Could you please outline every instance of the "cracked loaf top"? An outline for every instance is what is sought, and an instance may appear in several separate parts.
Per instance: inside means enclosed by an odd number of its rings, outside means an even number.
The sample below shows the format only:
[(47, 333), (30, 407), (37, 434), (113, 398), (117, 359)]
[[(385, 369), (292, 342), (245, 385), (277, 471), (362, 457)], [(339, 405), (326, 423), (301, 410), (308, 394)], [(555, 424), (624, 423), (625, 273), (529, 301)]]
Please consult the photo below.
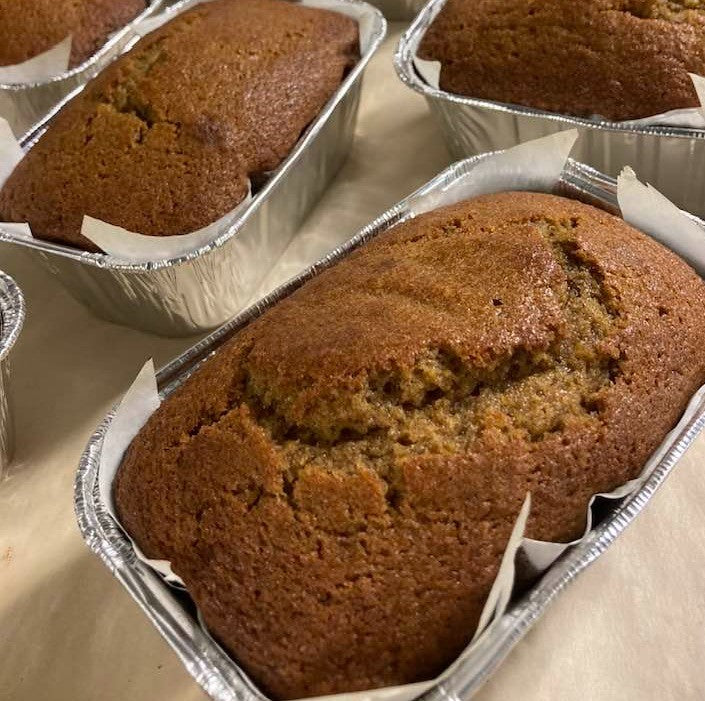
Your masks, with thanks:
[(146, 235), (163, 236), (189, 233), (212, 223), (234, 208), (247, 195), (249, 178), (275, 169), (296, 143), (302, 131), (315, 118), (359, 56), (357, 22), (341, 14), (274, 0), (213, 0), (189, 10), (141, 40), (131, 51), (116, 61), (56, 116), (46, 133), (15, 169), (0, 193), (0, 221), (28, 221), (36, 237), (95, 251), (96, 247), (79, 233), (84, 214)]
[(72, 42), (69, 67), (78, 65), (90, 57), (107, 41), (110, 34), (118, 30), (137, 16), (146, 6), (145, 0), (0, 0), (0, 66), (19, 64), (50, 49), (71, 34)]
[(326, 270), (244, 328), (161, 406), (134, 440), (118, 473), (114, 492), (121, 522), (149, 557), (169, 559), (199, 607), (211, 632), (269, 694), (286, 699), (427, 680), (444, 669), (470, 640), (526, 492), (534, 495), (528, 533), (533, 538), (566, 541), (582, 532), (588, 497), (634, 478), (705, 379), (704, 283), (679, 257), (615, 217), (578, 202), (544, 194), (504, 193), (480, 198), (425, 214), (391, 229)]
[(700, 104), (687, 72), (705, 75), (705, 2), (699, 0), (475, 0), (449, 0), (422, 39), (419, 56), (442, 62), (440, 85), (442, 89), (459, 94), (585, 117), (597, 115), (613, 120), (625, 120), (650, 116), (679, 108), (696, 107)]

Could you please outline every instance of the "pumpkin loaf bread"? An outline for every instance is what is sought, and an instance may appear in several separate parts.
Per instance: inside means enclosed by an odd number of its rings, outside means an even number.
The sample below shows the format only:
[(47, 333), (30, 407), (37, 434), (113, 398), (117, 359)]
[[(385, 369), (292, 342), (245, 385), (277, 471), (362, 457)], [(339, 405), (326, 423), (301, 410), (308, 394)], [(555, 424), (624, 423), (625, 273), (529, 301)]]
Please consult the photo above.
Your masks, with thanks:
[(705, 2), (699, 0), (469, 0), (448, 0), (422, 40), (419, 56), (441, 62), (440, 87), (448, 92), (584, 117), (598, 115), (614, 121), (652, 116), (674, 109), (700, 106), (688, 72), (705, 75)]
[(238, 205), (248, 194), (249, 180), (277, 167), (337, 88), (358, 57), (358, 24), (348, 16), (278, 0), (215, 0), (194, 7), (145, 37), (130, 51), (111, 65), (59, 113), (45, 134), (18, 165), (0, 192), (0, 221), (28, 221), (35, 237), (94, 251), (96, 247), (79, 233), (84, 214), (144, 235), (163, 236), (189, 233), (214, 222)]
[(146, 8), (145, 0), (0, 0), (0, 66), (14, 65), (23, 62), (48, 50), (71, 35), (72, 43), (69, 66), (73, 67), (82, 63), (97, 51), (108, 39), (109, 35), (127, 24)]
[(237, 333), (157, 410), (130, 445), (113, 490), (121, 523), (149, 557), (169, 560), (200, 609), (210, 631), (268, 694), (283, 699), (395, 685), (433, 678), (469, 643), (526, 492), (533, 494), (528, 536), (566, 542), (582, 533), (589, 497), (632, 479), (678, 419), (695, 389), (705, 381), (705, 284), (679, 257), (612, 215), (573, 200), (524, 192), (485, 196), (419, 216), (380, 235), (310, 281)]

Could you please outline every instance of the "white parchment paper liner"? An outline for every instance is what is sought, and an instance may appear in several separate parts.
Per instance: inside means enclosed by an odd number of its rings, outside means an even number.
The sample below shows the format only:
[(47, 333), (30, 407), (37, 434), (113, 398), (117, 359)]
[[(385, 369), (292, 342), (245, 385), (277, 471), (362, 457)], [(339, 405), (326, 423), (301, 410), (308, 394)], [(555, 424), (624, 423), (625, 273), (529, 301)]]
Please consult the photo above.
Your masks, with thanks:
[(50, 79), (63, 73), (68, 70), (72, 45), (72, 36), (68, 35), (56, 45), (45, 51), (21, 63), (7, 66), (0, 66), (0, 83), (13, 84), (38, 82)]
[(618, 178), (617, 196), (622, 215), (627, 222), (651, 236), (686, 260), (701, 276), (705, 278), (705, 250), (703, 229), (651, 185), (640, 183), (631, 167), (625, 167)]
[[(151, 236), (131, 231), (87, 215), (82, 219), (81, 234), (91, 241), (110, 257), (122, 262), (139, 263), (178, 258), (213, 242), (232, 225), (252, 201), (251, 186), (246, 197), (230, 211), (216, 221), (196, 231), (180, 235), (166, 236)], [(361, 55), (365, 53), (372, 39), (373, 29), (373, 17), (362, 7), (354, 5), (342, 7), (327, 0), (301, 0), (300, 4), (309, 7), (325, 9), (349, 16), (358, 23)], [(0, 118), (0, 188), (23, 157), (24, 153), (6, 120)], [(143, 36), (155, 30), (185, 10), (181, 8), (171, 8), (141, 22), (136, 28), (136, 33)], [(27, 237), (32, 237), (31, 227), (26, 223), (0, 222), (2, 229)]]
[[(150, 358), (145, 364), (124, 396), (104, 440), (104, 451), (102, 455), (98, 480), (99, 492), (111, 516), (120, 524), (112, 497), (112, 483), (125, 451), (139, 430), (146, 422), (150, 415), (156, 411), (160, 405), (153, 362)], [(169, 561), (148, 559), (130, 537), (130, 539), (138, 558), (154, 569), (172, 585), (183, 586), (183, 581), (172, 571)]]
[[(667, 126), (698, 129), (705, 129), (705, 77), (690, 73), (689, 74), (702, 107), (678, 109), (648, 117), (634, 120), (626, 120), (614, 123), (635, 128), (651, 126)], [(423, 80), (432, 88), (436, 90), (441, 90), (439, 83), (442, 62), (423, 59), (414, 54), (413, 59), (414, 67)], [(594, 115), (593, 118), (599, 121), (610, 121), (599, 115)]]
[[(570, 151), (577, 138), (577, 130), (569, 130), (523, 144), (485, 159), (469, 174), (441, 192), (431, 193), (412, 207), (412, 216), (477, 195), (504, 190), (533, 190), (550, 192), (556, 186)], [(427, 682), (320, 698), (345, 699), (349, 701), (410, 701), (453, 671), (472, 652), (474, 640), (489, 635), (510, 601), (516, 578), (516, 561), (531, 574), (543, 573), (563, 552), (582, 539), (567, 543), (554, 543), (531, 540), (523, 536), (530, 509), (530, 497), (528, 494), (511, 535), (498, 572), (471, 643), (439, 678)], [(704, 235), (699, 226), (653, 189), (638, 182), (631, 171), (627, 170), (619, 179), (618, 198), (626, 220), (646, 231), (690, 261), (701, 274), (705, 274)], [(117, 522), (112, 495), (112, 483), (125, 451), (136, 434), (160, 404), (153, 365), (149, 360), (142, 369), (120, 404), (105, 436), (99, 471), (99, 487), (101, 499)], [(599, 500), (614, 501), (622, 499), (640, 486), (665, 453), (670, 440), (692, 417), (705, 391), (705, 386), (695, 394), (678, 423), (647, 462), (640, 476), (610, 492), (594, 495), (587, 506), (585, 537), (592, 528), (594, 506)], [(159, 572), (171, 583), (182, 584), (165, 561), (150, 561), (135, 547), (138, 557)]]

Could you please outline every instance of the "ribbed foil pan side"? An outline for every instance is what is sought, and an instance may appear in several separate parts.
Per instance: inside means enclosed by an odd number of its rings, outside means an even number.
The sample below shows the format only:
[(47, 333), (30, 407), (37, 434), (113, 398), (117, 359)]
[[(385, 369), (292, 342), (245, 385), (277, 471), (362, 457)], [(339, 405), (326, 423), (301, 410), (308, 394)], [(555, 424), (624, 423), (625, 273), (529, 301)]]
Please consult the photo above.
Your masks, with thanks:
[(47, 80), (21, 83), (0, 83), (0, 116), (6, 119), (14, 133), (18, 136), (22, 135), (43, 119), (65, 96), (94, 76), (103, 68), (129, 44), (137, 38), (135, 26), (169, 4), (167, 0), (151, 0), (144, 11), (123, 27), (112, 34), (106, 43), (94, 54), (81, 64), (65, 72)]
[[(369, 45), (356, 65), (280, 166), (276, 169), (239, 218), (212, 243), (182, 257), (139, 264), (120, 263), (103, 254), (89, 253), (0, 230), (0, 240), (27, 248), (54, 274), (73, 296), (101, 318), (138, 329), (168, 336), (188, 336), (212, 329), (242, 309), (274, 263), (284, 251), (302, 222), (345, 161), (353, 139), (364, 69), (385, 36), (386, 24), (378, 10), (359, 0), (332, 0), (333, 5), (359, 7), (372, 27)], [(42, 123), (24, 137), (22, 145), (28, 151), (47, 127)], [(188, 9), (202, 0), (184, 0), (172, 6), (173, 11)], [(79, 88), (55, 108), (54, 113), (78, 92)]]
[(23, 326), (25, 315), (25, 305), (24, 298), (19, 287), (10, 276), (0, 271), (0, 478), (10, 463), (14, 450), (14, 427), (9, 386), (11, 373), (11, 353)]
[[(113, 417), (112, 413), (107, 416), (89, 442), (80, 462), (75, 482), (75, 507), (80, 529), (88, 545), (107, 565), (174, 649), (196, 681), (217, 701), (260, 701), (264, 698), (234, 661), (229, 658), (199, 628), (191, 600), (167, 585), (136, 557), (130, 542), (109, 515), (98, 494), (98, 469), (104, 436)], [(643, 508), (705, 425), (705, 399), (691, 421), (673, 441), (663, 458), (650, 473), (646, 482), (596, 525), (586, 541), (568, 551), (519, 599), (511, 605), (491, 635), (480, 637), (473, 654), (450, 675), (424, 695), (424, 701), (467, 700), (474, 693), (545, 610), (558, 593), (584, 569), (601, 555)], [(265, 311), (363, 243), (410, 216), (415, 199), (443, 189), (467, 173), (489, 153), (455, 164), (375, 220), (344, 245), (203, 339), (162, 369), (157, 376), (161, 396), (166, 397), (174, 391), (231, 336)], [(581, 200), (613, 212), (618, 211), (615, 180), (570, 159), (557, 189), (558, 194)], [(705, 223), (692, 217), (705, 230)]]
[(633, 127), (616, 122), (577, 118), (509, 104), (461, 96), (430, 87), (414, 68), (413, 60), (423, 36), (447, 0), (431, 0), (422, 10), (400, 40), (394, 59), (397, 74), (405, 84), (425, 97), (452, 155), (458, 159), (489, 151), (506, 149), (517, 144), (571, 128), (578, 128), (580, 134), (573, 157), (615, 178), (626, 164), (633, 167), (643, 180), (648, 182), (683, 209), (700, 216), (705, 215), (705, 130), (669, 127)]

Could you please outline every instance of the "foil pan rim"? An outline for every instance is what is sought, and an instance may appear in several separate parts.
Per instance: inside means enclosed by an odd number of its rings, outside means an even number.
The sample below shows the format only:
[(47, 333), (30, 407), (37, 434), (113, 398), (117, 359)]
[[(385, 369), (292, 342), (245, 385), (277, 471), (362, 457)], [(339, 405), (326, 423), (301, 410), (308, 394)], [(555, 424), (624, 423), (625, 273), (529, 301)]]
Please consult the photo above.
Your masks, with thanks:
[(91, 68), (102, 59), (121, 41), (133, 31), (137, 24), (148, 18), (157, 11), (163, 7), (166, 0), (150, 0), (144, 10), (126, 24), (122, 25), (118, 30), (111, 35), (105, 43), (82, 63), (59, 74), (43, 80), (5, 83), (0, 82), (0, 91), (12, 92), (42, 88), (49, 85), (61, 82), (80, 75)]
[[(169, 614), (144, 581), (155, 581), (160, 588), (167, 586), (134, 556), (127, 537), (104, 511), (97, 494), (97, 471), (103, 437), (114, 415), (114, 409), (103, 420), (89, 441), (79, 463), (74, 488), (74, 505), (80, 531), (89, 548), (105, 563), (171, 646), (194, 679), (217, 701), (265, 701), (267, 697), (253, 687), (237, 663), (206, 638), (201, 630), (190, 625), (187, 633), (175, 626), (174, 613)], [(641, 487), (614, 509), (595, 527), (586, 541), (568, 550), (500, 619), (496, 634), (488, 638), (465, 663), (419, 698), (425, 701), (455, 701), (472, 696), (549, 606), (556, 596), (607, 549), (643, 509), (674, 468), (681, 456), (705, 426), (705, 401), (704, 397), (695, 415), (679, 434)], [(409, 205), (413, 200), (450, 182), (470, 166), (492, 154), (486, 153), (455, 163), (363, 228), (350, 240), (217, 329), (166, 365), (156, 374), (161, 396), (168, 395), (210, 357), (227, 338), (320, 272), (378, 233), (410, 217)], [(616, 180), (569, 158), (559, 182), (588, 197), (596, 195), (606, 209), (616, 210)], [(689, 217), (705, 228), (705, 223), (696, 216)], [(179, 604), (179, 615), (185, 618), (183, 607)]]
[(0, 270), (0, 363), (4, 360), (13, 348), (19, 336), (23, 326), (26, 314), (26, 306), (23, 294), (18, 284), (7, 274)]
[[(186, 264), (219, 249), (239, 233), (270, 193), (294, 166), (331, 116), (336, 108), (357, 82), (386, 35), (387, 23), (381, 11), (364, 0), (331, 0), (341, 6), (355, 6), (365, 10), (374, 23), (370, 36), (369, 46), (315, 118), (309, 125), (286, 157), (240, 216), (212, 241), (186, 254), (170, 258), (138, 263), (117, 260), (104, 253), (93, 253), (39, 239), (25, 237), (0, 229), (0, 241), (38, 250), (44, 253), (64, 257), (90, 266), (128, 273), (144, 273)], [(26, 153), (46, 131), (48, 122), (72, 99), (85, 88), (85, 83), (72, 91), (55, 106), (41, 121), (30, 129), (19, 141)], [(183, 0), (167, 8), (167, 12), (177, 12), (191, 4), (197, 4), (192, 0)]]
[(427, 98), (446, 101), (473, 107), (478, 107), (521, 117), (538, 118), (558, 123), (566, 128), (581, 127), (604, 131), (693, 139), (705, 139), (705, 129), (667, 126), (637, 126), (624, 122), (586, 118), (542, 110), (525, 106), (461, 95), (434, 88), (419, 76), (413, 64), (413, 57), (427, 29), (448, 0), (430, 0), (418, 14), (408, 29), (402, 34), (393, 58), (395, 69), (400, 80), (408, 87)]

